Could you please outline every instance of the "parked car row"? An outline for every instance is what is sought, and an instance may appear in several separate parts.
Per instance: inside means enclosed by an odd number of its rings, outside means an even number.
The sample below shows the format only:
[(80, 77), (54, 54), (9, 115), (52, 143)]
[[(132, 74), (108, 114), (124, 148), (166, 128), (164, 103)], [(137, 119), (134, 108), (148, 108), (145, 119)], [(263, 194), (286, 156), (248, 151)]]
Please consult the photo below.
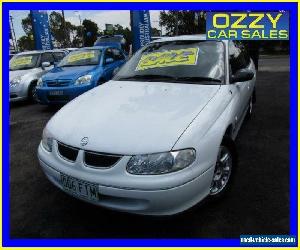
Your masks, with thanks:
[(28, 99), (31, 101), (36, 101), (40, 103), (49, 105), (54, 104), (62, 104), (66, 103), (74, 98), (98, 85), (110, 80), (117, 70), (123, 65), (126, 60), (124, 53), (118, 48), (107, 46), (96, 46), (87, 48), (63, 50), (39, 51), (33, 51), (20, 53), (14, 56), (10, 61), (10, 102)]

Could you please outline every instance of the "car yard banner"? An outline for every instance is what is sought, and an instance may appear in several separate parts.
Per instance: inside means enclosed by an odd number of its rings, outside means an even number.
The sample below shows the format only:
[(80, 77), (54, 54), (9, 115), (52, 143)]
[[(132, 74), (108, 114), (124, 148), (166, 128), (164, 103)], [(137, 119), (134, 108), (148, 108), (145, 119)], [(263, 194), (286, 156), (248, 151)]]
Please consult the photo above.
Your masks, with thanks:
[(51, 38), (51, 34), (49, 24), (47, 11), (31, 10), (30, 13), (31, 13), (31, 17), (33, 30), (34, 35), (35, 49), (40, 50), (48, 50), (53, 48)]
[(208, 12), (206, 16), (206, 31), (207, 39), (238, 40), (289, 40), (289, 12), (280, 11), (282, 12), (212, 12)]
[(151, 32), (150, 15), (148, 10), (143, 10), (141, 11), (130, 11), (131, 23), (131, 28), (133, 35), (133, 42), (132, 47), (133, 45), (133, 52), (137, 51), (140, 48), (144, 46), (150, 42), (151, 40)]

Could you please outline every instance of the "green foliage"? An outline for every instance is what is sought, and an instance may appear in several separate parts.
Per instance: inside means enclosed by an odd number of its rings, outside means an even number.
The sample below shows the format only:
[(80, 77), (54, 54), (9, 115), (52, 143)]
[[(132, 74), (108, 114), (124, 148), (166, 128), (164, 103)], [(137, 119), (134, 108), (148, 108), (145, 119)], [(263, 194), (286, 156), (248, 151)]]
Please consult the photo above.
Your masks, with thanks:
[(20, 37), (17, 42), (18, 44), (19, 49), (22, 51), (30, 50), (34, 50), (34, 42), (33, 35), (25, 35), (21, 37)]
[(19, 50), (23, 51), (28, 50), (33, 50), (34, 48), (33, 30), (32, 28), (31, 17), (29, 13), (28, 16), (21, 21), (22, 27), (25, 33), (25, 35), (19, 38), (17, 41), (18, 46)]
[(118, 25), (114, 25), (112, 31), (108, 31), (104, 30), (105, 31), (101, 31), (97, 34), (100, 36), (105, 35), (123, 35), (126, 41), (125, 50), (128, 51), (129, 51), (129, 44), (133, 43), (132, 42), (132, 37), (131, 30), (127, 27), (124, 28), (122, 25), (116, 24)]
[(160, 30), (156, 28), (152, 27), (151, 30), (151, 36), (161, 36), (161, 30)]
[(76, 26), (67, 21), (66, 21), (64, 25), (62, 14), (60, 12), (52, 11), (49, 16), (49, 22), (52, 36), (58, 44), (59, 47), (69, 47), (70, 45), (70, 34), (75, 33), (73, 32), (77, 33), (77, 29)]
[(93, 46), (97, 38), (98, 31), (98, 27), (96, 23), (90, 20), (86, 19), (84, 19), (82, 23), (83, 28), (84, 46)]
[(180, 11), (182, 10), (176, 11), (172, 10), (170, 11), (161, 11), (160, 14), (160, 25), (165, 27), (168, 36), (172, 36), (176, 35), (176, 23), (178, 23), (178, 28), (177, 35), (181, 35), (196, 34), (205, 33), (205, 23), (206, 25), (205, 17), (205, 13), (202, 11), (194, 11), (186, 10)]
[(28, 16), (21, 21), (22, 27), (26, 35), (28, 36), (33, 34), (33, 31), (31, 19), (31, 15), (29, 13)]

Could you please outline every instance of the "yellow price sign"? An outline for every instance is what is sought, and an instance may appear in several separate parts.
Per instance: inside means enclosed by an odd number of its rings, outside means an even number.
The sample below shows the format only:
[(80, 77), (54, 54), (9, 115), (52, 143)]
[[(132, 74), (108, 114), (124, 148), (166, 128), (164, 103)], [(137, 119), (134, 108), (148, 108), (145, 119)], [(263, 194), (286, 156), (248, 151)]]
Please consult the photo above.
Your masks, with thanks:
[(142, 56), (136, 68), (136, 71), (140, 71), (148, 69), (166, 67), (184, 65), (195, 65), (197, 64), (198, 54), (198, 48), (187, 48), (185, 49), (170, 50), (161, 52), (155, 52), (142, 55)]
[(32, 62), (32, 56), (25, 56), (21, 57), (18, 57), (12, 60), (14, 61), (11, 62), (12, 66), (16, 67), (14, 66), (30, 65)]
[(69, 62), (73, 62), (83, 60), (90, 59), (95, 57), (95, 51), (89, 51), (85, 52), (82, 52), (71, 55), (70, 54), (67, 60)]

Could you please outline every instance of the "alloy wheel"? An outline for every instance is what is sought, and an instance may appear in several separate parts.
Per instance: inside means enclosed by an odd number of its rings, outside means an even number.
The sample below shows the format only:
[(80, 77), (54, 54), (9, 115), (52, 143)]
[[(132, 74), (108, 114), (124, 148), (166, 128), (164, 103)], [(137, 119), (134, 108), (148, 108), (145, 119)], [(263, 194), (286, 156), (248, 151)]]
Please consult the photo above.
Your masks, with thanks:
[(228, 182), (232, 169), (233, 162), (232, 155), (230, 151), (226, 146), (222, 145), (221, 144), (219, 151), (214, 173), (213, 178), (210, 189), (210, 195), (214, 195), (218, 194), (224, 189)]

